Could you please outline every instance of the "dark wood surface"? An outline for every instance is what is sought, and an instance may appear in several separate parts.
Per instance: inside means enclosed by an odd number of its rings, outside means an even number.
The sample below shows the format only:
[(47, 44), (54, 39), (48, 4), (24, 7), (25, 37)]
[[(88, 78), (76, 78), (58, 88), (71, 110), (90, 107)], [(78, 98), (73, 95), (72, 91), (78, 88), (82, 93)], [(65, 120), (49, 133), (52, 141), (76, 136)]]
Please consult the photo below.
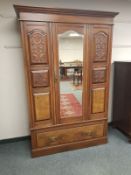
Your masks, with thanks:
[[(27, 82), (27, 90), (28, 94), (30, 126), (32, 147), (32, 155), (35, 156), (45, 155), (62, 151), (106, 143), (107, 141), (107, 121), (108, 103), (109, 87), (110, 65), (112, 42), (112, 31), (113, 17), (118, 13), (89, 11), (65, 9), (40, 8), (20, 6), (14, 6), (20, 21), (21, 35), (23, 47), (25, 64), (25, 71)], [(80, 116), (67, 117), (63, 118), (60, 115), (60, 91), (59, 82), (60, 78), (59, 73), (59, 65), (58, 44), (57, 35), (70, 30), (83, 34), (83, 78), (82, 82), (83, 86), (82, 99), (82, 115)]]
[(131, 82), (130, 78), (131, 72), (131, 62), (115, 62), (114, 65), (114, 90), (113, 107), (113, 121), (112, 123), (114, 127), (116, 127), (122, 131), (129, 137), (129, 142), (131, 139)]

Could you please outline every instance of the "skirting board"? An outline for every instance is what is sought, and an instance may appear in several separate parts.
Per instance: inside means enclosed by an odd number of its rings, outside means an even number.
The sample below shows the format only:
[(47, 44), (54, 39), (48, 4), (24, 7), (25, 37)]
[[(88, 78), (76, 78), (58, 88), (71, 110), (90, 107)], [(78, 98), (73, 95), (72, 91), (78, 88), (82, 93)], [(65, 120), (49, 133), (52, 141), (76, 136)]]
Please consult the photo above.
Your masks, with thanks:
[(0, 140), (0, 144), (11, 143), (22, 141), (26, 140), (30, 140), (30, 136), (25, 136), (21, 137), (13, 138), (8, 139)]
[[(1, 144), (4, 143), (2, 144), (6, 143), (10, 143), (17, 142), (25, 140), (30, 140), (31, 139), (30, 135), (28, 136), (26, 136), (13, 138), (0, 140), (0, 144)], [(112, 126), (112, 122), (111, 122), (107, 124), (109, 125), (107, 126)]]

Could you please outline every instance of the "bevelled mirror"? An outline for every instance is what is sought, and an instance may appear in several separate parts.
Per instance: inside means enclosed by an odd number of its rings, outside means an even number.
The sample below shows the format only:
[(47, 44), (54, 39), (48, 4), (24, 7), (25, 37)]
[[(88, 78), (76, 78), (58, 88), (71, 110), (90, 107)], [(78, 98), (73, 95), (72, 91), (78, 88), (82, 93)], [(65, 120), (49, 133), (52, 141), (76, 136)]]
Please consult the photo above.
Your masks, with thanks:
[(82, 116), (82, 100), (83, 80), (83, 35), (80, 33), (73, 30), (68, 30), (58, 35), (58, 44), (59, 64), (59, 78), (60, 82), (59, 86), (60, 92), (60, 118), (80, 117)]

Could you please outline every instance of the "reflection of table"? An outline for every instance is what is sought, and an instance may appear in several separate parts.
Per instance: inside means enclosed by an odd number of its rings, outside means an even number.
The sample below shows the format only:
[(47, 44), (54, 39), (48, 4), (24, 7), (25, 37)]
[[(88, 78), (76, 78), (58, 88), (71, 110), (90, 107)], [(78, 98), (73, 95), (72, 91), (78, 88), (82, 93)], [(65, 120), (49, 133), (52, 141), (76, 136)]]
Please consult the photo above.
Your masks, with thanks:
[[(73, 81), (73, 84), (76, 85), (82, 84), (82, 65), (78, 64), (80, 65), (60, 65), (60, 75), (61, 79), (64, 79), (62, 80), (66, 79), (70, 79), (70, 77)], [(71, 76), (68, 76), (67, 71), (68, 73), (68, 69), (73, 69), (73, 73), (72, 71)]]
[(74, 75), (76, 73), (80, 73), (82, 76), (82, 65), (70, 65), (72, 66), (65, 65), (61, 65), (59, 66), (60, 70), (60, 74), (61, 78), (68, 78), (67, 74), (67, 70), (70, 69), (74, 69), (73, 74)]

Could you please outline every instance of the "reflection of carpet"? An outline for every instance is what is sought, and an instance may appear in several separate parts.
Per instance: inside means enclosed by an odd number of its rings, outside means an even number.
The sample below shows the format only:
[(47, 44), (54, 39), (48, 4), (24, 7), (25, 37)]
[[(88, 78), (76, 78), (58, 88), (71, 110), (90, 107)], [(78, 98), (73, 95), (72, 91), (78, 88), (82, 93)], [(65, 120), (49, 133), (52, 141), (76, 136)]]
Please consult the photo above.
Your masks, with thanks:
[(73, 84), (73, 82), (69, 83), (72, 85), (72, 89), (75, 90), (82, 90), (82, 84), (78, 84), (77, 86), (77, 84)]
[(73, 94), (61, 94), (60, 101), (60, 111), (61, 117), (70, 117), (81, 116), (82, 114), (82, 107), (79, 102)]
[(73, 90), (82, 90), (82, 85), (73, 85)]

